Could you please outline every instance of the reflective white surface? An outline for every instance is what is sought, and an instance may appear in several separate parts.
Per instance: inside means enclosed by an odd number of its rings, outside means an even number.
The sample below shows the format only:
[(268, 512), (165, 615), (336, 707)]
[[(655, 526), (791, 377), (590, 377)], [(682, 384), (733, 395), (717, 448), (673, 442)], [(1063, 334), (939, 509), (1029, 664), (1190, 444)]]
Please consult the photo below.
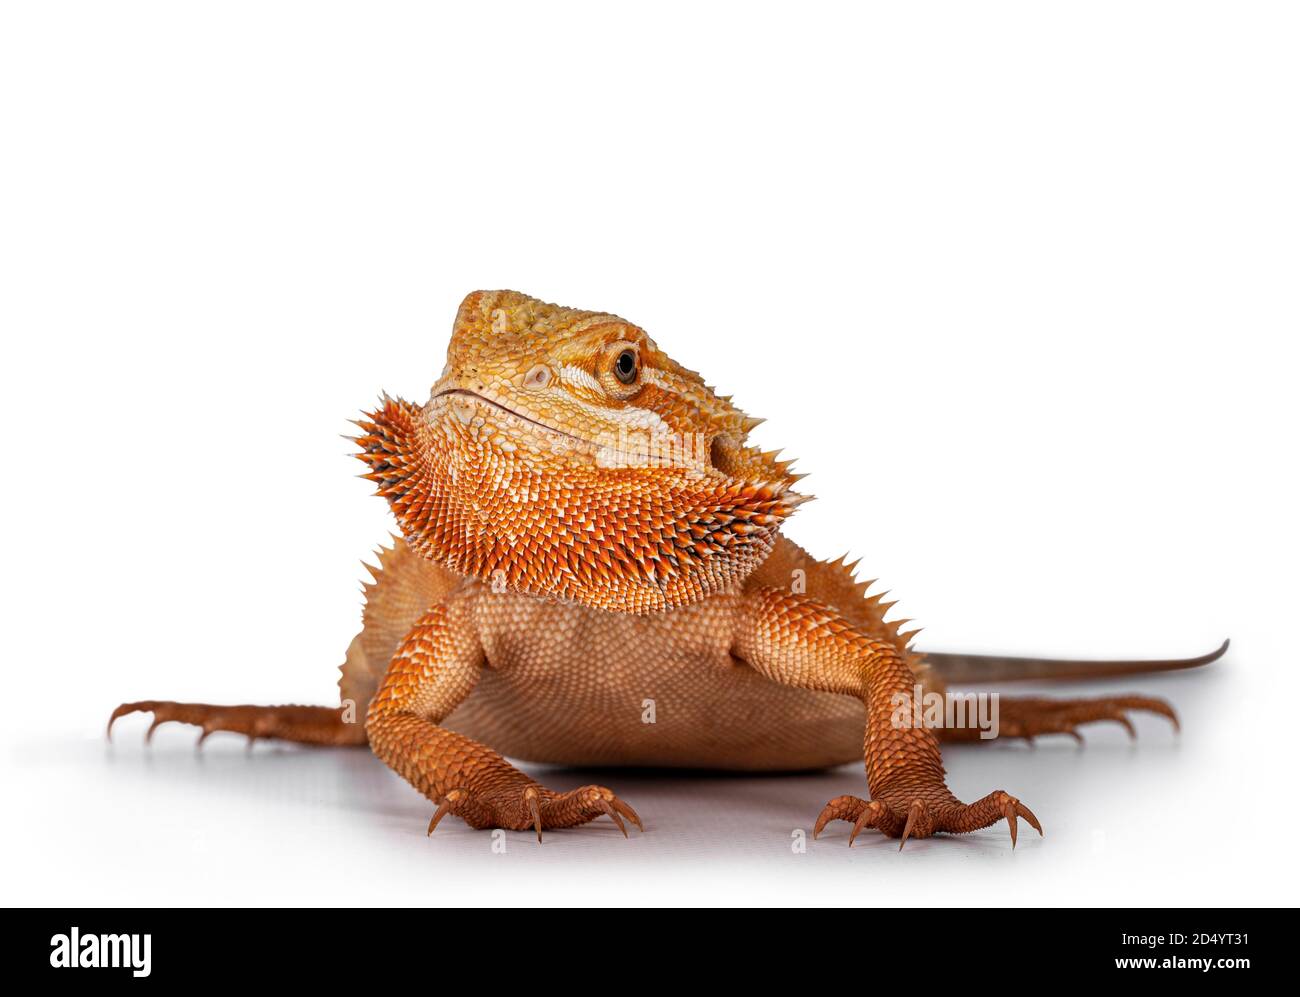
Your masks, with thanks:
[(1287, 902), (1290, 872), (1261, 873), (1272, 860), (1248, 808), (1263, 796), (1267, 778), (1231, 763), (1272, 740), (1259, 724), (1233, 727), (1217, 705), (1235, 684), (1230, 658), (1218, 673), (1147, 681), (1141, 686), (1178, 701), (1188, 731), (1177, 737), (1160, 718), (1139, 719), (1136, 745), (1116, 727), (1091, 730), (1084, 749), (1065, 738), (1045, 738), (1036, 745), (961, 746), (947, 752), (951, 785), (966, 799), (1004, 787), (1032, 805), (1048, 833), (1043, 839), (1023, 825), (1013, 853), (1005, 826), (973, 834), (912, 841), (900, 855), (895, 843), (867, 831), (848, 849), (848, 824), (833, 824), (801, 853), (792, 847), (830, 797), (864, 789), (860, 767), (778, 778), (666, 772), (550, 770), (539, 773), (551, 787), (566, 788), (594, 781), (612, 786), (639, 810), (648, 828), (625, 841), (608, 821), (546, 835), (540, 846), (531, 833), (502, 832), (503, 852), (491, 836), (447, 817), (430, 839), (424, 832), (432, 807), (364, 750), (257, 746), (250, 754), (233, 735), (215, 735), (196, 753), (191, 730), (163, 727), (150, 750), (141, 746), (142, 718), (120, 722), (112, 748), (97, 739), (41, 736), (10, 757), (8, 792), (25, 803), (5, 822), (7, 898), (12, 902), (87, 904), (474, 904), (550, 902), (627, 906), (718, 901), (959, 905)]
[[(590, 902), (604, 906), (703, 901), (916, 904), (1295, 903), (1299, 681), (1297, 472), (1300, 184), (1294, 6), (1175, 3), (874, 5), (699, 5), (395, 5), (382, 16), (359, 4), (5, 4), (0, 15), (0, 330), (4, 451), (0, 487), (0, 897), (13, 904)], [(832, 795), (863, 790), (860, 770), (773, 779), (602, 772), (646, 818), (648, 831), (625, 842), (608, 822), (546, 837), (509, 833), (503, 855), (451, 817), (427, 840), (430, 805), (364, 752), (256, 748), (217, 736), (196, 757), (191, 732), (166, 728), (142, 751), (143, 718), (127, 719), (110, 750), (100, 735), (110, 709), (123, 700), (333, 703), (337, 665), (358, 624), (360, 564), (392, 527), (341, 435), (381, 390), (421, 401), (441, 368), (454, 309), (468, 290), (498, 287), (624, 315), (764, 423), (753, 442), (798, 457), (810, 494), (787, 531), (817, 556), (859, 555), (937, 650), (1113, 657), (1190, 655), (1234, 639), (1228, 659), (1199, 674), (1097, 685), (1168, 695), (1184, 716), (1181, 739), (1160, 718), (1140, 719), (1136, 747), (1117, 729), (1025, 746), (961, 747), (946, 755), (953, 788), (968, 800), (1000, 787), (1022, 796), (1046, 825), (1011, 851), (1005, 829), (895, 846), (869, 833), (850, 852), (843, 824), (797, 855), (790, 844)], [(555, 771), (552, 786), (576, 786), (596, 775)]]

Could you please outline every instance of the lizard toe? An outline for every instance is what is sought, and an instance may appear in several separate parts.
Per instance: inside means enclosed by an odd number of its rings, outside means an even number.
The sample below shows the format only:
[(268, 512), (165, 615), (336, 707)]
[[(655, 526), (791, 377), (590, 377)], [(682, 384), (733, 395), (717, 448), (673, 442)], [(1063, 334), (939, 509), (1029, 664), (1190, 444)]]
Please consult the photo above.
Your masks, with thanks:
[(828, 802), (819, 815), (813, 829), (813, 836), (815, 840), (831, 821), (842, 820), (853, 824), (847, 843), (852, 846), (862, 830), (869, 827), (876, 829), (889, 836), (897, 836), (904, 823), (887, 803), (880, 800), (865, 800), (849, 795), (841, 795)]

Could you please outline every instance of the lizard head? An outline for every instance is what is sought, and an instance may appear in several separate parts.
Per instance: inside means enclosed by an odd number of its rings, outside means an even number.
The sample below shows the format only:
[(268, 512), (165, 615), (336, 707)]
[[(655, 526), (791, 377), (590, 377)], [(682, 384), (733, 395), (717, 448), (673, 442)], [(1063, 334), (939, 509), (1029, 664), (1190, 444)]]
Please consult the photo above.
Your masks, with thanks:
[(683, 605), (729, 586), (753, 570), (770, 552), (782, 522), (800, 502), (788, 464), (745, 444), (748, 433), (757, 423), (660, 350), (642, 329), (613, 315), (554, 306), (512, 291), (470, 293), (459, 308), (444, 370), (423, 407), (388, 397), (361, 421), (360, 455), (412, 548), (460, 573), (478, 577), (498, 589), (564, 598), (608, 610), (646, 612)]

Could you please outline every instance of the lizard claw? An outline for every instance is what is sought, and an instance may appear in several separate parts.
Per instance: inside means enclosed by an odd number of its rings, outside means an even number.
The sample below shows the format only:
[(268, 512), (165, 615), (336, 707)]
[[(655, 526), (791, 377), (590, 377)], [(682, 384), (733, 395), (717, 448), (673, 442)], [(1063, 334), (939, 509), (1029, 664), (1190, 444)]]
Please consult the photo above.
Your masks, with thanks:
[(535, 828), (538, 842), (542, 842), (542, 833), (543, 827), (538, 798), (537, 788), (529, 787), (524, 794), (526, 803)]
[(844, 820), (854, 824), (848, 840), (851, 847), (863, 829), (871, 827), (890, 837), (900, 838), (899, 849), (910, 839), (929, 837), (937, 832), (964, 833), (987, 827), (1005, 818), (1009, 823), (1013, 849), (1018, 837), (1018, 820), (1022, 818), (1042, 835), (1042, 827), (1034, 813), (1016, 798), (1003, 791), (998, 791), (970, 805), (959, 802), (942, 786), (918, 796), (914, 787), (909, 790), (886, 792), (885, 796), (869, 801), (846, 795), (834, 798), (824, 807), (813, 828), (814, 840), (832, 820)]
[(438, 824), (446, 814), (451, 811), (454, 804), (464, 797), (464, 792), (459, 789), (453, 789), (443, 797), (431, 819), (428, 826), (427, 835), (431, 836)]
[(624, 817), (631, 821), (637, 828), (640, 832), (644, 833), (645, 828), (641, 820), (634, 809), (616, 796), (609, 803)]
[(1011, 794), (999, 790), (969, 805), (957, 803), (955, 807), (948, 808), (936, 826), (937, 830), (962, 833), (990, 826), (1005, 818), (1008, 823), (1013, 850), (1017, 844), (1018, 832), (1018, 819), (1022, 818), (1042, 836), (1042, 825), (1032, 811)]
[(851, 847), (863, 828), (872, 827), (888, 835), (897, 835), (903, 823), (887, 804), (879, 800), (866, 801), (850, 795), (843, 795), (835, 798), (828, 802), (818, 817), (813, 829), (813, 839), (817, 838), (830, 821), (843, 820), (854, 823), (848, 842)]
[(899, 850), (900, 852), (915, 828), (920, 831), (927, 822), (928, 809), (924, 801), (916, 798), (909, 806), (907, 819), (900, 839)]
[(645, 826), (633, 808), (620, 799), (610, 790), (604, 787), (591, 785), (543, 801), (543, 811), (551, 826), (571, 826), (589, 821), (600, 815), (608, 815), (626, 838), (627, 832), (624, 817), (643, 832)]
[(848, 820), (855, 819), (861, 807), (865, 807), (866, 802), (852, 796), (844, 795), (832, 799), (826, 804), (816, 820), (812, 834), (815, 841), (830, 821), (842, 819)]
[(628, 836), (627, 830), (622, 818), (618, 812), (609, 801), (602, 799), (599, 802), (601, 808), (613, 821), (618, 827), (626, 839)]
[(1009, 794), (1000, 791), (995, 796), (1002, 814), (1008, 821), (1013, 850), (1017, 842), (1017, 817), (1022, 817), (1042, 835), (1043, 833), (1041, 825), (1032, 811)]
[(869, 826), (874, 827), (878, 825), (886, 810), (885, 806), (881, 802), (874, 800), (867, 803), (855, 821), (854, 826), (849, 838), (849, 844), (851, 848), (856, 838), (863, 828)]
[(501, 828), (519, 831), (534, 830), (540, 843), (544, 830), (570, 827), (586, 823), (602, 815), (608, 815), (623, 834), (628, 835), (625, 819), (644, 831), (644, 826), (635, 811), (609, 790), (599, 786), (588, 786), (563, 794), (554, 792), (531, 781), (484, 793), (476, 793), (460, 788), (451, 790), (442, 796), (428, 828), (429, 835), (448, 812), (454, 814), (476, 829)]
[(1013, 851), (1016, 846), (1017, 840), (1018, 825), (1017, 814), (1015, 808), (1015, 800), (1009, 797), (1000, 804), (1002, 812), (1008, 822)]
[(112, 711), (106, 729), (106, 737), (111, 743), (114, 725), (119, 718), (137, 712), (152, 713), (152, 720), (144, 736), (145, 744), (151, 744), (157, 728), (166, 722), (180, 722), (192, 724), (203, 728), (198, 742), (200, 746), (207, 736), (220, 727), (211, 722), (219, 707), (163, 701), (141, 701), (130, 703), (123, 703)]

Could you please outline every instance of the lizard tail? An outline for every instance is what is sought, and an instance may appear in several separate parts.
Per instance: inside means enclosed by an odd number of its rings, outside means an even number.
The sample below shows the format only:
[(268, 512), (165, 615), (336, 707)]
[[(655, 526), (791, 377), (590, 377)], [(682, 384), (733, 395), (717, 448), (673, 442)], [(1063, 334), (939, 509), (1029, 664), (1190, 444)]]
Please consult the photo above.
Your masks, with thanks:
[(1231, 643), (1226, 639), (1216, 650), (1197, 657), (1174, 659), (1126, 660), (1085, 660), (930, 652), (924, 652), (925, 660), (942, 680), (952, 684), (1067, 679), (1094, 679), (1186, 669), (1208, 664), (1221, 658)]

